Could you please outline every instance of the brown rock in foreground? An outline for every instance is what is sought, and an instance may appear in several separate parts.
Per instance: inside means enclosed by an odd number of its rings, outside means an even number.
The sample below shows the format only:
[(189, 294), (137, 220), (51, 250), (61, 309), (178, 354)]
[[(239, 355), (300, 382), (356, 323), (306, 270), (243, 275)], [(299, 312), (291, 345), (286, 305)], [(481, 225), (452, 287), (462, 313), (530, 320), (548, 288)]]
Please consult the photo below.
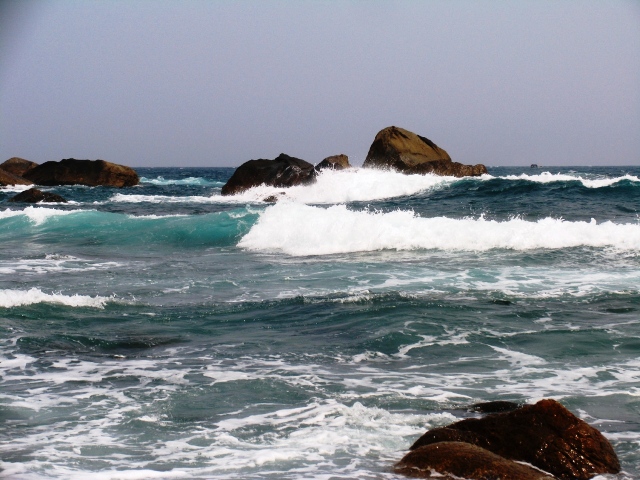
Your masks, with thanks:
[(9, 200), (9, 202), (37, 203), (41, 202), (56, 203), (65, 203), (68, 201), (59, 195), (53, 193), (47, 192), (43, 192), (35, 188), (31, 188), (16, 195)]
[(391, 168), (409, 174), (423, 174), (430, 173), (441, 175), (461, 177), (466, 176), (477, 176), (487, 173), (486, 166), (479, 164), (474, 166), (464, 165), (457, 162), (453, 162), (447, 152), (428, 139), (402, 128), (391, 126), (380, 131), (376, 136), (370, 148), (364, 163), (363, 168)]
[(351, 168), (347, 155), (341, 154), (338, 155), (330, 156), (321, 161), (315, 168), (318, 171), (322, 170), (326, 168), (337, 170)]
[(26, 185), (31, 185), (32, 182), (19, 176), (15, 175), (0, 168), (0, 186)]
[(0, 169), (10, 173), (17, 176), (22, 176), (29, 170), (39, 165), (34, 162), (24, 159), (17, 157), (13, 157), (0, 164)]
[(238, 167), (231, 177), (222, 188), (221, 195), (233, 195), (262, 184), (278, 187), (287, 187), (312, 183), (315, 179), (316, 172), (313, 165), (303, 160), (282, 153), (274, 160), (261, 159), (248, 161)]
[(102, 160), (87, 160), (65, 159), (58, 162), (52, 161), (46, 162), (26, 172), (23, 177), (36, 184), (48, 186), (71, 185), (104, 186), (120, 187), (133, 186), (139, 183), (138, 175), (132, 168)]
[(600, 432), (575, 416), (558, 402), (553, 400), (542, 400), (534, 405), (527, 405), (507, 413), (494, 414), (480, 419), (466, 419), (445, 427), (430, 430), (417, 440), (410, 450), (415, 450), (423, 446), (447, 441), (466, 442), (483, 448), (510, 460), (523, 461), (565, 480), (585, 480), (599, 474), (620, 472), (620, 463), (610, 443)]
[(504, 458), (472, 444), (460, 442), (440, 442), (415, 449), (406, 455), (395, 467), (395, 472), (415, 478), (432, 478), (435, 471), (438, 479), (453, 479), (490, 480), (500, 479), (517, 480), (551, 480), (555, 478), (534, 468)]

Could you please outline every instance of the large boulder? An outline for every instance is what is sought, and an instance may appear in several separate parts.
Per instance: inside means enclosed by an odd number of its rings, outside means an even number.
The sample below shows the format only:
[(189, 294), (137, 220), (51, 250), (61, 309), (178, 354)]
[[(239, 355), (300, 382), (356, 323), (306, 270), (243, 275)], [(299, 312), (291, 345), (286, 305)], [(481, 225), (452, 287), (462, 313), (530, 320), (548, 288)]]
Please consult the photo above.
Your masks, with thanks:
[(55, 203), (65, 203), (68, 201), (61, 196), (53, 193), (47, 192), (43, 192), (36, 188), (32, 188), (16, 195), (9, 200), (9, 202), (36, 203), (42, 202)]
[(370, 148), (364, 163), (363, 168), (391, 168), (409, 174), (423, 174), (430, 173), (441, 175), (461, 177), (466, 176), (477, 176), (487, 173), (486, 167), (480, 164), (473, 166), (464, 165), (457, 162), (453, 162), (447, 152), (428, 139), (402, 128), (391, 126), (380, 131), (376, 136)]
[(278, 187), (287, 187), (312, 183), (315, 179), (316, 173), (313, 165), (303, 160), (282, 153), (274, 160), (263, 159), (251, 160), (246, 162), (236, 169), (232, 176), (222, 188), (221, 195), (233, 195), (262, 184)]
[(480, 447), (468, 443), (458, 442), (440, 442), (433, 444), (422, 446), (408, 453), (395, 467), (395, 472), (414, 478), (429, 478), (436, 477), (441, 480), (467, 479), (474, 480), (491, 480), (498, 479), (521, 480), (553, 480), (555, 478), (534, 468), (504, 458)]
[(102, 160), (87, 160), (65, 159), (58, 162), (48, 161), (26, 172), (23, 177), (36, 184), (48, 186), (67, 185), (77, 185), (123, 187), (132, 186), (139, 184), (139, 178), (134, 169)]
[(22, 176), (29, 170), (39, 165), (34, 162), (24, 159), (17, 157), (13, 157), (0, 164), (0, 169), (10, 173), (17, 176)]
[(328, 157), (323, 160), (317, 165), (315, 167), (316, 171), (320, 171), (327, 168), (335, 170), (341, 170), (351, 168), (347, 155), (340, 154)]
[(599, 474), (616, 473), (620, 471), (619, 461), (610, 443), (600, 432), (575, 416), (557, 401), (547, 399), (540, 401), (534, 405), (527, 405), (509, 412), (490, 415), (479, 419), (473, 418), (460, 421), (446, 427), (435, 428), (427, 432), (414, 443), (410, 450), (416, 450), (426, 445), (436, 444), (440, 442), (464, 442), (481, 447), (507, 459), (526, 462), (564, 480), (585, 480)]
[(28, 185), (31, 185), (33, 182), (4, 170), (0, 167), (0, 186)]

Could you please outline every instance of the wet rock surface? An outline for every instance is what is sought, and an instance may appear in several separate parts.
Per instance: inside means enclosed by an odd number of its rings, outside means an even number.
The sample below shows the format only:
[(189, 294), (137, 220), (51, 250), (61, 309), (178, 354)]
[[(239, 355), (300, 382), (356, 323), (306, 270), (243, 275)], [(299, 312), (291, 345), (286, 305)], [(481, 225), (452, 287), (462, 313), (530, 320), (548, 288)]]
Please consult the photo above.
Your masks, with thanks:
[(251, 160), (241, 165), (222, 188), (221, 195), (233, 195), (263, 184), (276, 187), (288, 187), (308, 184), (315, 181), (316, 173), (314, 166), (304, 160), (289, 156), (283, 153), (273, 160), (263, 159)]
[(398, 127), (390, 126), (378, 132), (370, 148), (364, 163), (363, 168), (391, 168), (409, 174), (425, 174), (429, 173), (438, 175), (459, 177), (468, 176), (477, 176), (487, 173), (486, 167), (480, 164), (472, 166), (454, 162), (446, 151), (427, 138)]
[(43, 192), (40, 190), (35, 188), (31, 188), (16, 195), (9, 200), (9, 202), (34, 203), (46, 202), (51, 203), (65, 203), (68, 201), (61, 196), (53, 193), (47, 192)]
[(445, 427), (436, 428), (427, 432), (414, 443), (410, 450), (417, 450), (424, 446), (437, 444), (443, 442), (463, 442), (480, 447), (509, 460), (526, 462), (563, 480), (585, 480), (599, 474), (620, 472), (619, 461), (610, 443), (599, 431), (577, 417), (555, 400), (545, 399), (533, 405), (526, 405), (506, 413), (498, 413), (477, 419), (473, 418), (460, 421)]
[(414, 478), (436, 478), (452, 480), (456, 479), (487, 480), (503, 479), (516, 480), (553, 480), (554, 477), (532, 467), (504, 458), (478, 446), (462, 442), (449, 441), (422, 446), (408, 453), (395, 467), (395, 472)]

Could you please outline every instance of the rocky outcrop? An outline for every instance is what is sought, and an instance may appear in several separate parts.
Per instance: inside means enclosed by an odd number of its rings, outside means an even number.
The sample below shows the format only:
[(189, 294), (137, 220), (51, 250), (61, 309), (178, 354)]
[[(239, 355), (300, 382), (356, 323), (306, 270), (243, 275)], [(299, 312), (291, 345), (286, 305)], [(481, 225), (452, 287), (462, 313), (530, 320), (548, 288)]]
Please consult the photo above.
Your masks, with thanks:
[(0, 168), (0, 186), (28, 185), (30, 185), (34, 182), (32, 182), (19, 176), (15, 175)]
[(453, 162), (447, 152), (428, 139), (407, 130), (393, 126), (380, 130), (376, 136), (370, 148), (364, 163), (363, 168), (391, 168), (409, 174), (423, 174), (430, 173), (441, 175), (461, 177), (466, 176), (477, 176), (487, 173), (486, 166), (479, 164), (474, 166), (464, 165), (457, 162)]
[(395, 467), (395, 472), (414, 478), (432, 478), (432, 473), (437, 472), (437, 478), (449, 480), (459, 479), (484, 480), (504, 479), (515, 480), (555, 480), (553, 477), (531, 467), (506, 459), (487, 450), (468, 443), (458, 442), (441, 442), (423, 446), (406, 455)]
[(36, 203), (42, 202), (55, 203), (65, 203), (68, 201), (61, 196), (53, 193), (47, 192), (43, 192), (35, 188), (31, 188), (16, 195), (9, 200), (9, 202)]
[(65, 159), (58, 162), (49, 161), (29, 170), (24, 174), (25, 178), (36, 184), (48, 186), (72, 185), (124, 187), (137, 185), (139, 181), (138, 175), (132, 168), (101, 160), (87, 160)]
[[(563, 480), (585, 480), (599, 474), (620, 472), (619, 461), (611, 445), (600, 432), (575, 416), (559, 403), (553, 400), (543, 400), (533, 405), (527, 405), (506, 413), (493, 414), (479, 419), (466, 419), (445, 427), (432, 429), (419, 438), (411, 448), (417, 454), (422, 447), (447, 442), (463, 442), (480, 447), (509, 460), (526, 462)], [(407, 465), (411, 466), (406, 457), (402, 462)]]
[(221, 195), (233, 195), (262, 184), (278, 187), (287, 187), (312, 183), (315, 179), (316, 173), (313, 165), (303, 160), (289, 156), (283, 153), (273, 160), (264, 159), (250, 160), (238, 167), (231, 177), (222, 188)]
[(316, 171), (320, 171), (327, 168), (335, 170), (341, 170), (351, 168), (351, 166), (349, 163), (348, 156), (343, 154), (338, 155), (330, 156), (321, 161), (318, 165), (315, 166)]
[(23, 176), (27, 171), (39, 165), (34, 162), (24, 159), (17, 157), (13, 157), (0, 164), (0, 169), (19, 177)]

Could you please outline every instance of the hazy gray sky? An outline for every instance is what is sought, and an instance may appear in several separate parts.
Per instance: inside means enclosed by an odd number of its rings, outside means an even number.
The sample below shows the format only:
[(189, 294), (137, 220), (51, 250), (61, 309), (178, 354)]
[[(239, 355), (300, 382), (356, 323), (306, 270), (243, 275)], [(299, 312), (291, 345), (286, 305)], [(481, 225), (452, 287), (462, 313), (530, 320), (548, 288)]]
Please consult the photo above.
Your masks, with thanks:
[(394, 124), (432, 139), (457, 161), (493, 165), (640, 165), (640, 4), (639, 0), (421, 1), (5, 1), (0, 3), (0, 162), (15, 155), (38, 162), (70, 157), (107, 160), (133, 166), (237, 166), (252, 158), (273, 158), (282, 152), (316, 163), (329, 155), (343, 153), (360, 166), (377, 131)]

